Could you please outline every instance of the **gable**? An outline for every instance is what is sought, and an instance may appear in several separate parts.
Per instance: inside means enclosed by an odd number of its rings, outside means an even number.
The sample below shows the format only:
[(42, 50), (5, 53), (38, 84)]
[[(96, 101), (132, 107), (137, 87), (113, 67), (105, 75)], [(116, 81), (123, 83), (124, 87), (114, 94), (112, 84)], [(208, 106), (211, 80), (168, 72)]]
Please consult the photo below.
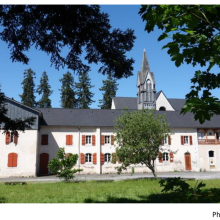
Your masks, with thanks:
[(9, 117), (11, 119), (24, 119), (30, 117), (35, 117), (36, 119), (34, 123), (31, 128), (34, 129), (38, 129), (39, 121), (39, 119), (40, 111), (37, 110), (24, 105), (23, 104), (13, 100), (6, 97), (5, 96), (5, 100), (7, 111), (7, 117)]
[(156, 110), (158, 110), (161, 108), (159, 107), (163, 107), (167, 110), (165, 111), (175, 111), (175, 109), (173, 108), (168, 100), (162, 91), (161, 91), (156, 101)]

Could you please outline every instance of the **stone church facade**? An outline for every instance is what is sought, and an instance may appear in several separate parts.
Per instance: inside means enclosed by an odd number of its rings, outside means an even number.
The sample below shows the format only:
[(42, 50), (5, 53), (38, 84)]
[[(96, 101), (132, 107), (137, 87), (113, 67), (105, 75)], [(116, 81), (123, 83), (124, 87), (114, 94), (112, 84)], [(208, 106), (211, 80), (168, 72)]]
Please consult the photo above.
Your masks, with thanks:
[[(167, 98), (163, 91), (156, 92), (156, 83), (154, 75), (150, 69), (145, 50), (143, 55), (141, 71), (137, 74), (137, 97), (113, 97), (111, 109), (72, 109), (50, 108), (31, 108), (6, 97), (5, 100), (7, 104), (8, 112), (8, 116), (12, 118), (23, 118), (32, 116), (36, 118), (35, 123), (30, 130), (24, 132), (18, 132), (18, 136), (12, 136), (10, 132), (4, 133), (1, 129), (0, 138), (0, 177), (48, 175), (49, 173), (47, 166), (49, 160), (55, 157), (57, 152), (60, 147), (64, 147), (66, 153), (78, 154), (79, 158), (76, 167), (82, 169), (84, 174), (95, 174), (116, 173), (116, 167), (120, 165), (120, 161), (113, 162), (112, 159), (115, 155), (115, 148), (113, 120), (120, 115), (125, 107), (134, 110), (139, 110), (143, 108), (156, 109), (155, 114), (165, 114), (167, 120), (170, 125), (171, 132), (166, 140), (162, 143), (161, 147), (163, 150), (160, 157), (156, 160), (156, 166), (157, 172), (192, 171), (220, 171), (220, 116), (215, 116), (208, 122), (206, 122), (202, 125), (195, 121), (193, 114), (180, 115), (181, 109), (185, 102), (185, 99), (173, 99)], [(130, 172), (133, 166), (136, 172), (151, 172), (144, 166), (138, 164), (136, 165), (131, 165), (126, 172)]]

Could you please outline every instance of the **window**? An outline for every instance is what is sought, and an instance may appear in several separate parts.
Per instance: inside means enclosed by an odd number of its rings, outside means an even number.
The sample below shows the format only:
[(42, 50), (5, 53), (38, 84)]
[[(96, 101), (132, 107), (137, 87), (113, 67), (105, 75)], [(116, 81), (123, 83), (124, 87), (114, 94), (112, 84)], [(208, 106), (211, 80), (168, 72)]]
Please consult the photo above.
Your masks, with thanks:
[(189, 144), (188, 136), (184, 136), (184, 144)]
[(163, 141), (164, 145), (167, 145), (168, 143), (168, 137), (165, 137)]
[(73, 136), (71, 135), (66, 135), (66, 145), (72, 145), (73, 143)]
[(110, 153), (106, 153), (104, 156), (104, 161), (106, 162), (110, 162), (111, 154)]
[(48, 134), (43, 134), (41, 137), (41, 145), (48, 145)]
[(91, 144), (91, 135), (88, 136), (87, 134), (86, 139), (86, 144)]
[(163, 153), (163, 161), (168, 161), (169, 159), (168, 153)]
[(181, 136), (181, 145), (193, 145), (193, 139), (191, 135), (189, 136)]
[(16, 145), (18, 142), (18, 135), (17, 131), (13, 132), (8, 132), (10, 131), (6, 132), (5, 141), (5, 142), (7, 145), (14, 142)]
[(15, 153), (11, 153), (9, 154), (8, 155), (8, 167), (17, 167), (17, 161), (18, 155)]
[(212, 151), (209, 151), (209, 157), (214, 157), (214, 151), (210, 150)]
[(199, 140), (200, 139), (204, 139), (205, 137), (205, 133), (203, 132), (199, 132), (198, 135)]
[(108, 135), (109, 136), (105, 136), (105, 144), (110, 144), (110, 136)]
[(85, 155), (85, 162), (92, 162), (92, 154), (88, 153), (86, 154)]
[(162, 106), (162, 107), (159, 108), (159, 111), (166, 111), (166, 108)]

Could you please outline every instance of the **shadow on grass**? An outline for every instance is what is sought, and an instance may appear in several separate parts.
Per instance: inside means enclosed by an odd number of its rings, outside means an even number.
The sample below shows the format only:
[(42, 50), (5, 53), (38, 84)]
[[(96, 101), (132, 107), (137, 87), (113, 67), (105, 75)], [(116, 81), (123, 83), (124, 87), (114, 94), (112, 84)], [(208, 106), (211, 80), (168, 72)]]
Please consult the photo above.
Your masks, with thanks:
[(185, 195), (187, 194), (181, 193), (175, 193), (177, 192), (169, 193), (154, 194), (147, 196), (141, 196), (137, 199), (122, 198), (112, 197), (107, 197), (105, 201), (93, 200), (95, 199), (88, 198), (84, 200), (84, 203), (220, 203), (220, 189), (211, 189), (211, 191), (207, 190), (205, 190), (207, 194), (204, 197), (202, 194), (198, 195), (193, 195), (190, 198)]
[(0, 203), (6, 203), (6, 199), (4, 197), (0, 197)]

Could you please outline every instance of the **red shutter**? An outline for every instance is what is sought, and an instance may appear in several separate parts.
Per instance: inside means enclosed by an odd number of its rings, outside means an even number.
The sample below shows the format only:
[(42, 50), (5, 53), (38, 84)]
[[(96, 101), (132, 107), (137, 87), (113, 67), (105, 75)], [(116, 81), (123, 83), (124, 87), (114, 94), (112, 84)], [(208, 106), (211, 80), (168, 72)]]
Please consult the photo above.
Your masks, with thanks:
[(168, 144), (171, 145), (171, 138), (169, 134), (168, 139)]
[(118, 156), (118, 162), (121, 163), (123, 162), (121, 160)]
[(70, 153), (66, 153), (65, 156), (66, 157), (68, 157)]
[(193, 136), (189, 136), (190, 138), (190, 145), (192, 145), (193, 144), (192, 137)]
[(69, 135), (66, 135), (66, 145), (69, 145)]
[(111, 145), (114, 145), (114, 135), (111, 135)]
[(16, 146), (18, 142), (18, 132), (16, 130), (14, 133), (14, 142)]
[(72, 145), (74, 143), (72, 142), (73, 136), (72, 135), (66, 135), (66, 145)]
[(48, 145), (48, 135), (42, 135), (41, 141), (41, 145)]
[(101, 145), (104, 145), (104, 139), (105, 139), (104, 135), (101, 135)]
[(9, 155), (8, 153), (8, 167), (12, 167), (13, 161), (13, 156), (11, 152)]
[(80, 158), (81, 164), (84, 164), (85, 162), (85, 155), (82, 153), (80, 153)]
[(159, 159), (159, 163), (162, 163), (163, 161), (162, 153), (160, 151), (158, 155)]
[(12, 167), (17, 167), (17, 159), (18, 155), (15, 153), (11, 153), (13, 154), (12, 157), (13, 158), (12, 161)]
[(101, 164), (104, 164), (104, 154), (102, 153), (100, 153), (100, 156)]
[(116, 153), (112, 153), (112, 163), (115, 164), (116, 162)]
[(96, 139), (95, 135), (92, 135), (92, 146), (95, 146), (96, 144)]
[(73, 135), (69, 135), (69, 139), (70, 145), (73, 145)]
[(173, 156), (174, 158), (173, 152), (170, 152), (170, 162), (173, 162)]
[(7, 146), (10, 142), (10, 132), (6, 132), (6, 137), (5, 142)]
[(181, 145), (184, 145), (184, 136), (181, 136)]
[(85, 135), (82, 135), (82, 144), (84, 147), (85, 143)]
[(97, 164), (97, 154), (95, 152), (93, 155), (93, 164)]

